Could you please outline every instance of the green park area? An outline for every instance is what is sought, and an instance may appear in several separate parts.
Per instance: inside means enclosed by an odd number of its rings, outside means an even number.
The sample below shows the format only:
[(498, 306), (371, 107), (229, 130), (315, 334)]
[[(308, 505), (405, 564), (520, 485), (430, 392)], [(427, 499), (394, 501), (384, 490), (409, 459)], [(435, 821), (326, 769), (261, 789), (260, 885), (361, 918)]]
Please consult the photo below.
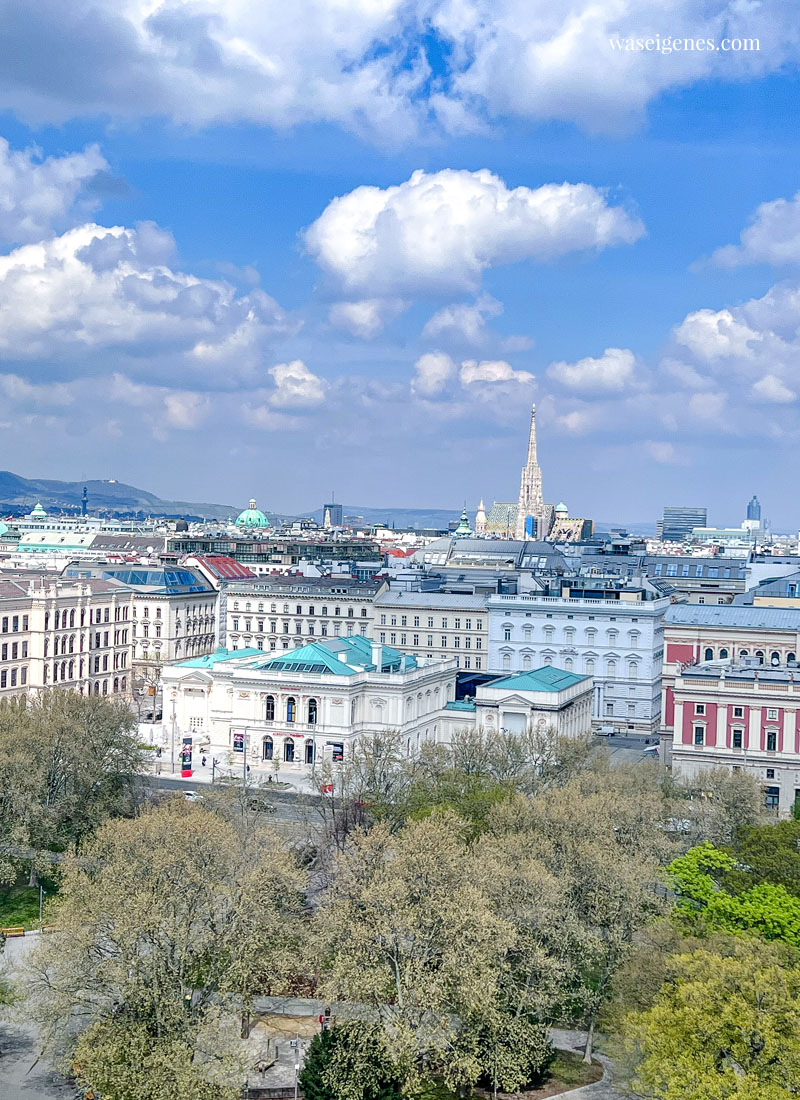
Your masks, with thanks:
[[(759, 786), (744, 773), (707, 772), (687, 784), (665, 774), (655, 762), (613, 766), (606, 752), (587, 739), (562, 740), (550, 732), (509, 735), (467, 731), (410, 759), (401, 736), (391, 733), (361, 738), (347, 760), (320, 775), (326, 794), (306, 797), (291, 830), (281, 830), (278, 814), (238, 785), (208, 786), (201, 800), (151, 795), (125, 707), (64, 692), (0, 711), (0, 912), (7, 924), (38, 922), (38, 889), (24, 884), (53, 869), (52, 853), (61, 853), (48, 921), (58, 928), (29, 951), (10, 995), (43, 1037), (46, 1057), (69, 1070), (79, 1090), (113, 1100), (241, 1100), (244, 1085), (284, 1072), (284, 1087), (292, 1088), (294, 1057), (263, 1032), (275, 999), (298, 1003), (307, 1022), (298, 1083), (305, 1100), (444, 1100), (517, 1096), (541, 1100), (599, 1077), (594, 1042), (610, 1061), (618, 1085), (650, 1100), (796, 1100), (800, 1065), (800, 822), (763, 820)], [(577, 1054), (554, 1049), (559, 1028), (577, 1032)], [(308, 1005), (337, 1005), (325, 1031)]]

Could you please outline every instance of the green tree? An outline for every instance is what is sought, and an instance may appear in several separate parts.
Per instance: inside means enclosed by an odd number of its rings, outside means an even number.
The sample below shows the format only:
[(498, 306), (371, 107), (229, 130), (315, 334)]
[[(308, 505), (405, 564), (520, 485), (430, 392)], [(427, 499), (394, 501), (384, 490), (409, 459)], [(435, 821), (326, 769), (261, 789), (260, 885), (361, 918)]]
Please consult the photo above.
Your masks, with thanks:
[(789, 893), (800, 896), (800, 820), (786, 820), (780, 822), (756, 826), (742, 826), (736, 832), (731, 849), (736, 858), (736, 865), (725, 877), (725, 886), (734, 893), (743, 891), (758, 883), (767, 883), (784, 886)]
[(410, 1077), (421, 1071), (437, 1070), (460, 1083), (464, 1075), (474, 1080), (480, 1071), (463, 1041), (462, 1022), (483, 1019), (495, 1003), (506, 952), (514, 936), (509, 922), (496, 912), (487, 892), (486, 870), (478, 852), (465, 842), (466, 824), (452, 814), (443, 812), (412, 822), (393, 834), (389, 824), (381, 823), (368, 832), (355, 834), (352, 844), (337, 860), (331, 884), (323, 897), (314, 921), (312, 941), (320, 952), (322, 994), (330, 1000), (349, 999), (368, 1006), (380, 1021), (393, 1058)]
[(734, 856), (706, 843), (689, 850), (686, 854), (673, 860), (667, 869), (677, 894), (677, 911), (687, 925), (702, 930), (740, 931), (758, 935), (768, 940), (778, 940), (800, 947), (800, 897), (789, 893), (784, 886), (763, 881), (737, 894), (732, 894), (723, 886), (726, 877), (736, 870), (737, 862)]
[(31, 860), (36, 867), (38, 854), (81, 842), (107, 814), (131, 814), (135, 808), (137, 800), (136, 777), (143, 767), (144, 751), (134, 738), (135, 722), (129, 709), (122, 703), (66, 691), (55, 691), (0, 709), (0, 874), (6, 881), (14, 880), (21, 862)]
[(673, 801), (673, 827), (677, 826), (688, 847), (703, 842), (709, 842), (718, 846), (731, 844), (738, 829), (758, 823), (763, 813), (763, 794), (756, 778), (744, 770), (734, 771), (721, 767), (704, 770), (690, 777), (672, 773), (665, 777), (665, 792)]
[(39, 943), (27, 966), (26, 985), (33, 1014), (48, 1048), (76, 1067), (80, 1082), (116, 1100), (159, 1100), (166, 1095), (206, 1100), (237, 1096), (243, 1074), (239, 1019), (257, 992), (280, 992), (297, 968), (303, 939), (304, 877), (276, 835), (262, 834), (246, 848), (230, 821), (177, 797), (133, 820), (110, 820), (66, 864), (53, 918), (59, 930)]
[(314, 1037), (307, 1051), (299, 1081), (305, 1100), (400, 1100), (403, 1094), (403, 1083), (399, 1069), (392, 1060), (381, 1032), (375, 1025), (355, 1020), (339, 1024)]
[[(492, 880), (497, 886), (497, 906), (505, 905), (504, 896), (514, 900), (507, 911), (517, 933), (510, 971), (516, 1012), (533, 1012), (537, 1019), (579, 1019), (588, 1032), (585, 1059), (590, 1061), (596, 1018), (613, 991), (614, 978), (638, 934), (664, 907), (660, 867), (671, 848), (663, 827), (669, 810), (656, 768), (610, 767), (605, 759), (598, 759), (593, 767), (577, 772), (563, 786), (550, 788), (532, 799), (519, 798), (500, 805), (491, 822), (491, 832), (508, 853), (495, 861)], [(507, 881), (517, 868), (516, 884)]]
[(786, 949), (748, 939), (732, 940), (723, 954), (701, 950), (677, 958), (675, 977), (664, 985), (653, 1006), (644, 1012), (630, 1014), (624, 1021), (624, 1046), (633, 1069), (632, 1087), (651, 1100), (793, 1100), (800, 1087), (800, 975), (796, 955), (787, 955)]

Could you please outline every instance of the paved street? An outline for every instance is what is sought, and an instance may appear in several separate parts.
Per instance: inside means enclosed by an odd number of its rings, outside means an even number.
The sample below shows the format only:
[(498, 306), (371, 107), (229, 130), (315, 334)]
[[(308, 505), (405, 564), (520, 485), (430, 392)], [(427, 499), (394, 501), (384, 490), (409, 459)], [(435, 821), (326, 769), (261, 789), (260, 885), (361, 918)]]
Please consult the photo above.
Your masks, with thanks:
[[(12, 1018), (0, 1020), (0, 1099), (5, 1100), (72, 1100), (77, 1094), (74, 1088), (66, 1082), (61, 1075), (53, 1071), (46, 1061), (40, 1060), (35, 1029)], [(13, 966), (38, 942), (38, 935), (30, 934), (22, 938), (7, 940), (4, 957), (13, 970)]]

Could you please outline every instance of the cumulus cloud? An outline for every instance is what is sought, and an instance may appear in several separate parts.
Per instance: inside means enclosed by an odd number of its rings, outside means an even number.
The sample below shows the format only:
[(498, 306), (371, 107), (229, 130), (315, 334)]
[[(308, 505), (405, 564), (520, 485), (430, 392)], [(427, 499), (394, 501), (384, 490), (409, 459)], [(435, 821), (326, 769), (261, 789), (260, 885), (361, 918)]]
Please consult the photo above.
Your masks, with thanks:
[(462, 363), (459, 373), (459, 377), (462, 384), (467, 386), (477, 383), (497, 383), (506, 382), (526, 384), (531, 384), (535, 382), (535, 376), (528, 372), (514, 370), (506, 361), (483, 361), (467, 360)]
[(365, 339), (370, 339), (379, 333), (389, 321), (393, 320), (408, 308), (408, 303), (399, 298), (373, 298), (355, 301), (334, 303), (329, 309), (329, 321), (335, 327), (349, 332), (353, 335)]
[(534, 189), (519, 187), (510, 190), (500, 178), (486, 169), (474, 172), (448, 169), (434, 173), (415, 171), (407, 182), (384, 189), (364, 185), (332, 201), (304, 234), (305, 245), (313, 257), (348, 293), (387, 296), (478, 290), (485, 269), (526, 260), (545, 262), (573, 253), (635, 242), (645, 232), (641, 222), (622, 207), (610, 205), (603, 191), (586, 184), (550, 184)]
[(675, 446), (671, 441), (655, 441), (647, 440), (644, 445), (645, 453), (654, 461), (662, 465), (686, 465), (686, 458)]
[(243, 346), (256, 347), (268, 337), (284, 333), (292, 327), (281, 308), (259, 288), (241, 297), (230, 284), (172, 270), (165, 262), (174, 246), (170, 236), (149, 223), (134, 229), (87, 224), (37, 244), (23, 246), (0, 258), (0, 354), (16, 358), (67, 357), (110, 349), (140, 352), (196, 355), (200, 361), (232, 347), (240, 362)]
[[(101, 394), (113, 405), (121, 405), (148, 411), (151, 428), (156, 437), (164, 440), (167, 428), (189, 431), (196, 429), (206, 420), (211, 411), (211, 401), (209, 395), (193, 391), (136, 382), (121, 373), (114, 373), (105, 385), (101, 385)], [(71, 385), (84, 391), (88, 384), (86, 379), (78, 379)]]
[(329, 383), (312, 373), (300, 359), (291, 362), (279, 364), (271, 368), (269, 372), (275, 383), (275, 389), (270, 400), (275, 407), (293, 409), (312, 408), (321, 404), (325, 401)]
[(416, 396), (424, 398), (433, 398), (442, 393), (450, 382), (456, 377), (458, 368), (456, 362), (448, 355), (439, 351), (425, 354), (418, 358), (414, 365), (415, 375), (411, 384), (412, 393)]
[(487, 334), (486, 325), (487, 319), (499, 316), (503, 311), (503, 305), (488, 295), (483, 295), (475, 302), (448, 305), (439, 310), (428, 320), (421, 334), (422, 339), (433, 340), (441, 337), (473, 346), (478, 346), (485, 343)]
[(586, 357), (574, 363), (560, 362), (553, 363), (547, 370), (548, 376), (567, 388), (576, 391), (622, 391), (634, 380), (635, 356), (631, 350), (617, 348), (607, 348), (599, 358)]
[[(648, 104), (663, 92), (707, 79), (740, 80), (774, 71), (798, 56), (798, 32), (791, 5), (782, 0), (716, 0), (616, 0), (612, 5), (580, 0), (372, 0), (296, 0), (289, 15), (283, 6), (242, 0), (207, 0), (202, 5), (186, 0), (73, 0), (68, 4), (47, 0), (34, 5), (0, 4), (0, 33), (6, 49), (0, 105), (37, 122), (60, 122), (75, 116), (145, 117), (159, 115), (193, 125), (247, 121), (281, 128), (323, 120), (397, 140), (414, 134), (433, 117), (444, 130), (470, 130), (500, 116), (566, 120), (593, 130), (618, 130), (642, 119)], [(748, 52), (685, 50), (663, 53), (625, 51), (624, 38), (646, 37), (665, 27), (679, 28), (681, 37), (720, 39), (730, 33), (759, 38), (760, 50)], [(610, 38), (622, 40), (622, 50), (612, 48)]]
[(0, 374), (0, 392), (7, 401), (22, 405), (33, 405), (68, 406), (74, 402), (75, 396), (70, 386), (64, 383), (38, 383), (32, 382), (16, 374)]
[(774, 404), (788, 404), (794, 402), (797, 398), (796, 392), (792, 390), (779, 378), (773, 374), (768, 374), (753, 384), (752, 391), (754, 396), (764, 402)]
[(800, 190), (789, 201), (782, 198), (759, 205), (746, 228), (740, 233), (740, 244), (724, 246), (713, 253), (712, 261), (721, 267), (732, 268), (749, 264), (766, 263), (777, 267), (800, 264)]
[(84, 220), (87, 213), (97, 205), (96, 198), (86, 194), (86, 187), (97, 174), (109, 168), (96, 145), (89, 146), (82, 152), (44, 158), (37, 148), (13, 151), (6, 139), (0, 138), (0, 243), (13, 245), (42, 239), (71, 219)]
[(754, 352), (753, 344), (759, 342), (760, 334), (735, 316), (731, 310), (726, 309), (715, 311), (708, 309), (702, 309), (688, 315), (675, 330), (675, 339), (701, 359), (710, 360), (732, 357), (751, 357)]

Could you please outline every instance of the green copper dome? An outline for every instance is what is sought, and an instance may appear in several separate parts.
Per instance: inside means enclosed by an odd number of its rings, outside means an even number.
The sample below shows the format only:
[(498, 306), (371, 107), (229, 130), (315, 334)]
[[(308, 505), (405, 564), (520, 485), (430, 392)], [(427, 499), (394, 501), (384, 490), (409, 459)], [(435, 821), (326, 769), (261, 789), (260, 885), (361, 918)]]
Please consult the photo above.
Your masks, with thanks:
[(45, 518), (47, 515), (40, 502), (38, 502), (32, 510), (30, 514), (31, 517), (41, 518)]
[(251, 499), (248, 508), (240, 513), (235, 522), (236, 526), (251, 529), (261, 529), (269, 527), (269, 522), (265, 514), (261, 511), (257, 509), (255, 499)]

